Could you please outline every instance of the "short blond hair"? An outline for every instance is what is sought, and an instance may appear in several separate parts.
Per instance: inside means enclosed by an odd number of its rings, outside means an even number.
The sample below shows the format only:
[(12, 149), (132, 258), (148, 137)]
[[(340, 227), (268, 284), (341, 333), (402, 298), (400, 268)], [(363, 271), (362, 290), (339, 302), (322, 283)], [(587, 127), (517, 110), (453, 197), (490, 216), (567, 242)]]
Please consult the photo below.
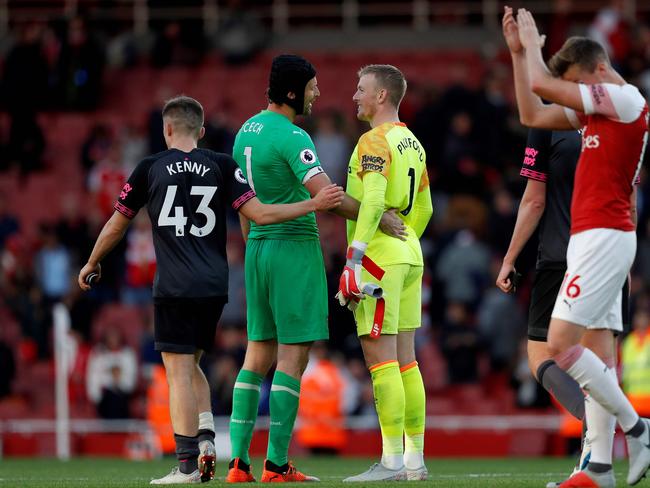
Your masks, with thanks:
[(365, 75), (370, 74), (374, 75), (377, 82), (380, 87), (387, 90), (388, 94), (388, 99), (395, 108), (398, 108), (406, 92), (407, 86), (407, 82), (402, 72), (394, 66), (385, 64), (372, 64), (361, 68), (358, 73), (359, 78)]

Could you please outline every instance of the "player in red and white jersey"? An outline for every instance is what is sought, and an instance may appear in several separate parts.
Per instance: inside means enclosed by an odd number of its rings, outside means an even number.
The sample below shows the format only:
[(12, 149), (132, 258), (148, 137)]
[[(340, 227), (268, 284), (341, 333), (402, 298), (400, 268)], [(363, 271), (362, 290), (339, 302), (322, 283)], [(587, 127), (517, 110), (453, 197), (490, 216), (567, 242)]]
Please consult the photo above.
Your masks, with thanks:
[[(548, 337), (548, 350), (558, 365), (577, 381), (588, 394), (585, 407), (588, 427), (593, 432), (591, 459), (587, 468), (568, 479), (559, 487), (615, 487), (615, 481), (611, 463), (614, 426), (616, 420), (626, 434), (630, 463), (627, 482), (635, 485), (644, 475), (650, 465), (650, 422), (638, 416), (620, 388), (616, 377), (614, 332), (621, 330), (621, 290), (634, 259), (636, 248), (635, 181), (638, 176), (647, 138), (648, 124), (648, 107), (637, 89), (628, 83), (612, 68), (605, 50), (594, 40), (576, 37), (569, 39), (550, 61), (550, 72), (540, 54), (545, 38), (540, 35), (530, 12), (520, 8), (515, 22), (511, 8), (505, 7), (504, 24), (518, 29), (520, 41), (525, 50), (525, 58), (514, 66), (518, 103), (521, 122), (532, 127), (559, 130), (582, 129), (582, 148), (575, 179), (571, 210), (571, 235), (567, 251), (567, 272), (554, 306)], [(541, 97), (554, 103), (544, 105)]]

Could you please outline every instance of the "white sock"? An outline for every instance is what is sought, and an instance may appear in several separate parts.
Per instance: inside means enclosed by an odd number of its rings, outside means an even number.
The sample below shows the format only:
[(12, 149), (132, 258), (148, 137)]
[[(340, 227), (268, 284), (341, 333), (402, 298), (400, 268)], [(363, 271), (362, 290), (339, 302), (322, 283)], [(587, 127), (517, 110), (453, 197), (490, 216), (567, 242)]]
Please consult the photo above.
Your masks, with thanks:
[(590, 462), (606, 464), (612, 464), (612, 451), (616, 418), (606, 410), (589, 395), (585, 399), (585, 412), (588, 429), (586, 436), (591, 449), (591, 453)]
[(198, 430), (209, 430), (215, 432), (214, 422), (213, 415), (211, 411), (208, 411), (199, 413), (199, 423)]
[(424, 461), (423, 452), (415, 446), (417, 445), (423, 445), (423, 434), (420, 434), (412, 436), (405, 435), (405, 441), (404, 464), (407, 469), (413, 470), (418, 469), (424, 466)]
[(612, 377), (603, 361), (599, 358), (588, 348), (583, 348), (581, 353), (577, 360), (565, 371), (576, 380), (584, 390), (606, 410), (615, 416), (624, 432), (628, 432), (636, 423), (639, 417), (619, 386), (617, 381)]
[(382, 454), (381, 464), (385, 467), (392, 470), (398, 470), (402, 468), (404, 464), (403, 454)]

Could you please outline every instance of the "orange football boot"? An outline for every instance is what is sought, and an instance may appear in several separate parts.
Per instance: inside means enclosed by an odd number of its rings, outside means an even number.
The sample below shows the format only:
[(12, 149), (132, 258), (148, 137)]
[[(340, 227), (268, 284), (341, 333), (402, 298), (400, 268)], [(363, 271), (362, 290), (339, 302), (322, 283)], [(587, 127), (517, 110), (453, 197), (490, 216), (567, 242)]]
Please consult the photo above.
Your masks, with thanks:
[(261, 482), (315, 482), (320, 481), (317, 477), (307, 475), (297, 470), (290, 460), (286, 466), (279, 467), (266, 460), (264, 464), (264, 469), (262, 475)]
[(256, 481), (254, 477), (251, 472), (251, 467), (247, 465), (240, 458), (236, 458), (230, 461), (229, 470), (225, 481), (228, 483), (239, 483), (254, 482)]

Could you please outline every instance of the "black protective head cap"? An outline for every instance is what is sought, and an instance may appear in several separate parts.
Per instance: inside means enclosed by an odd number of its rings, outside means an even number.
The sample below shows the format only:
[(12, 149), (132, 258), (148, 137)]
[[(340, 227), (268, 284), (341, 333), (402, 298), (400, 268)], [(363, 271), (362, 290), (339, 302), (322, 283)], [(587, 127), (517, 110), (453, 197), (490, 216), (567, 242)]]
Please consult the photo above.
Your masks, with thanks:
[[(269, 80), (268, 97), (271, 102), (278, 104), (287, 104), (295, 110), (297, 115), (303, 114), (304, 108), (304, 92), (307, 84), (316, 74), (316, 70), (310, 62), (300, 56), (283, 54), (278, 56), (273, 59)], [(289, 92), (295, 93), (295, 98), (291, 99), (287, 96)]]

